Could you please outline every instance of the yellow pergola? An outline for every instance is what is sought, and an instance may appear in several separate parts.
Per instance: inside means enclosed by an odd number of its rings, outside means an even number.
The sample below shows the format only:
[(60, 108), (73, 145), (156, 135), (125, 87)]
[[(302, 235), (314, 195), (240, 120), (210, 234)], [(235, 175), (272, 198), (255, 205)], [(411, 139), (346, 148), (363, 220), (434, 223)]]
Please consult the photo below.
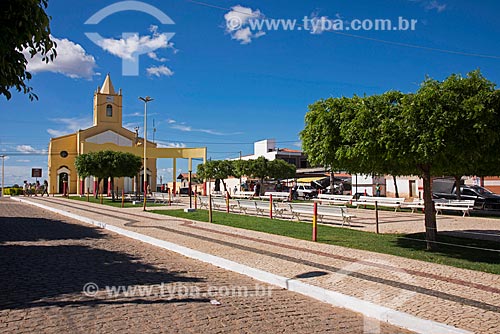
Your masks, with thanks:
[[(175, 187), (176, 159), (182, 158), (183, 159), (188, 159), (188, 169), (192, 172), (192, 159), (203, 159), (204, 164), (206, 161), (207, 151), (206, 147), (200, 148), (163, 148), (149, 147), (148, 144), (147, 153), (147, 158), (156, 159), (162, 158), (173, 159), (174, 181), (174, 185)], [(144, 150), (142, 146), (121, 146), (111, 143), (99, 144), (88, 142), (80, 142), (80, 154), (108, 150), (131, 153), (142, 158), (144, 157)], [(79, 182), (78, 182), (76, 187), (80, 187)], [(80, 189), (77, 190), (79, 193)]]

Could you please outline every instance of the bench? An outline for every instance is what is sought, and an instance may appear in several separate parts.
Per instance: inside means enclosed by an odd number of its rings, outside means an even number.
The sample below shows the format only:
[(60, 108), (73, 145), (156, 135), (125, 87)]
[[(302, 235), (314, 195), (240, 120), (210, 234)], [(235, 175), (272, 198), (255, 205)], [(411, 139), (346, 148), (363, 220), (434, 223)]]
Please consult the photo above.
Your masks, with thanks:
[(380, 197), (360, 196), (360, 198), (356, 201), (352, 202), (352, 205), (355, 205), (359, 210), (359, 206), (368, 205), (374, 206), (376, 201), (378, 206), (383, 207), (387, 207), (394, 208), (396, 213), (405, 201), (405, 198), (400, 198)]
[(152, 192), (151, 196), (154, 201), (154, 203), (166, 204), (168, 201), (168, 197), (165, 197), (165, 194), (160, 192)]
[(437, 214), (442, 213), (443, 210), (454, 211), (462, 211), (463, 213), (463, 217), (467, 216), (465, 215), (470, 215), (470, 211), (473, 209), (474, 205), (474, 200), (434, 200), (436, 212)]
[(338, 204), (343, 205), (349, 204), (353, 201), (353, 196), (349, 195), (344, 195), (324, 194), (320, 194), (319, 193), (318, 198), (316, 198), (312, 200), (321, 204), (326, 203), (324, 204), (340, 205)]
[(408, 208), (412, 210), (411, 212), (414, 213), (416, 209), (417, 210), (423, 210), (424, 208), (424, 200), (422, 199), (414, 198), (412, 202), (404, 203), (403, 202), (403, 207), (406, 208)]
[(290, 198), (289, 197), (290, 194), (286, 192), (264, 192), (266, 193), (262, 196), (259, 197), (264, 200), (269, 200), (271, 195), (272, 195), (273, 200), (280, 201), (286, 201)]
[(208, 200), (208, 196), (204, 196), (201, 195), (197, 196), (197, 198), (198, 204), (200, 208), (201, 209), (206, 208), (208, 211), (208, 207), (209, 203)]
[(254, 194), (256, 194), (252, 191), (237, 191), (231, 196), (234, 198), (242, 198), (244, 199), (253, 197)]
[[(247, 210), (254, 210), (258, 214), (264, 215), (264, 213), (269, 212), (270, 208), (270, 203), (263, 201), (248, 200), (242, 199), (244, 200), (237, 200), (237, 204), (241, 214), (242, 213), (247, 214)], [(287, 210), (285, 207), (281, 207), (276, 203), (273, 202), (273, 212), (278, 216), (282, 217), (284, 212)]]
[[(346, 223), (351, 225), (351, 218), (355, 216), (348, 213), (346, 207), (334, 206), (327, 206), (317, 205), (317, 214), (320, 219), (320, 222), (322, 222), (325, 216), (334, 217), (342, 217), (342, 226)], [(289, 203), (290, 209), (292, 216), (292, 220), (295, 216), (300, 222), (300, 215), (305, 215), (314, 216), (314, 208), (312, 205), (302, 204), (293, 204)]]
[[(227, 206), (226, 199), (222, 197), (212, 197), (212, 207), (217, 210), (226, 210)], [(235, 203), (230, 201), (229, 202), (229, 207), (230, 211), (234, 211), (234, 209), (239, 205)]]

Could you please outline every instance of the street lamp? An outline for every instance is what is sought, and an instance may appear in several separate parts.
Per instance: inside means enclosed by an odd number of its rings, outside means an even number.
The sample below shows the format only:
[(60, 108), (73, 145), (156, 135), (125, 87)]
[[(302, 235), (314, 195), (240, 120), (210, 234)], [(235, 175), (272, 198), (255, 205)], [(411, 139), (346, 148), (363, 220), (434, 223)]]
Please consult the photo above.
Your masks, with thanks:
[(4, 161), (6, 156), (4, 155), (0, 155), (0, 158), (2, 158), (2, 177), (1, 181), (2, 189), (0, 193), (0, 197), (4, 197), (4, 167)]
[(144, 173), (143, 177), (144, 177), (143, 187), (144, 195), (143, 210), (146, 211), (147, 186), (147, 132), (147, 103), (154, 100), (151, 97), (147, 96), (145, 97), (140, 97), (138, 98), (144, 102), (144, 143), (143, 141), (144, 147), (144, 164), (143, 162)]

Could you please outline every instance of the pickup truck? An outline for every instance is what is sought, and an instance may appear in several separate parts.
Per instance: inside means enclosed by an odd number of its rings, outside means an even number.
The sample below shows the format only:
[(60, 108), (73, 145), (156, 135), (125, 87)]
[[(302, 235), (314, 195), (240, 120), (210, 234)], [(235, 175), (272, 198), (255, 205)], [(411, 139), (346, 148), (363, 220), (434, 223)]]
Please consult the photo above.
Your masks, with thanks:
[[(487, 189), (483, 187), (475, 185), (473, 186), (463, 185), (460, 187), (461, 191), (461, 200), (474, 200), (475, 202), (474, 208), (481, 210), (500, 210), (500, 195), (493, 193)], [(457, 196), (454, 184), (450, 192), (433, 192), (433, 198), (457, 199)]]

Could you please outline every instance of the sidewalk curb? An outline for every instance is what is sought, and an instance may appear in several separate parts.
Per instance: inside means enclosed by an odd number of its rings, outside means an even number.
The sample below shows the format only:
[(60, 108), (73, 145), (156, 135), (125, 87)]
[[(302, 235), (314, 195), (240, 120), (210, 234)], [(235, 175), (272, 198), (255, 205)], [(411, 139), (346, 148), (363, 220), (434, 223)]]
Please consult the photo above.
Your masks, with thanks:
[(58, 209), (42, 204), (16, 197), (11, 197), (12, 200), (31, 205), (108, 230), (112, 232), (168, 250), (196, 260), (211, 264), (224, 269), (248, 276), (254, 279), (313, 298), (337, 307), (348, 309), (368, 317), (423, 334), (472, 334), (472, 332), (434, 321), (419, 318), (410, 314), (398, 311), (353, 297), (316, 286), (261, 270), (229, 260), (182, 246), (125, 229)]

